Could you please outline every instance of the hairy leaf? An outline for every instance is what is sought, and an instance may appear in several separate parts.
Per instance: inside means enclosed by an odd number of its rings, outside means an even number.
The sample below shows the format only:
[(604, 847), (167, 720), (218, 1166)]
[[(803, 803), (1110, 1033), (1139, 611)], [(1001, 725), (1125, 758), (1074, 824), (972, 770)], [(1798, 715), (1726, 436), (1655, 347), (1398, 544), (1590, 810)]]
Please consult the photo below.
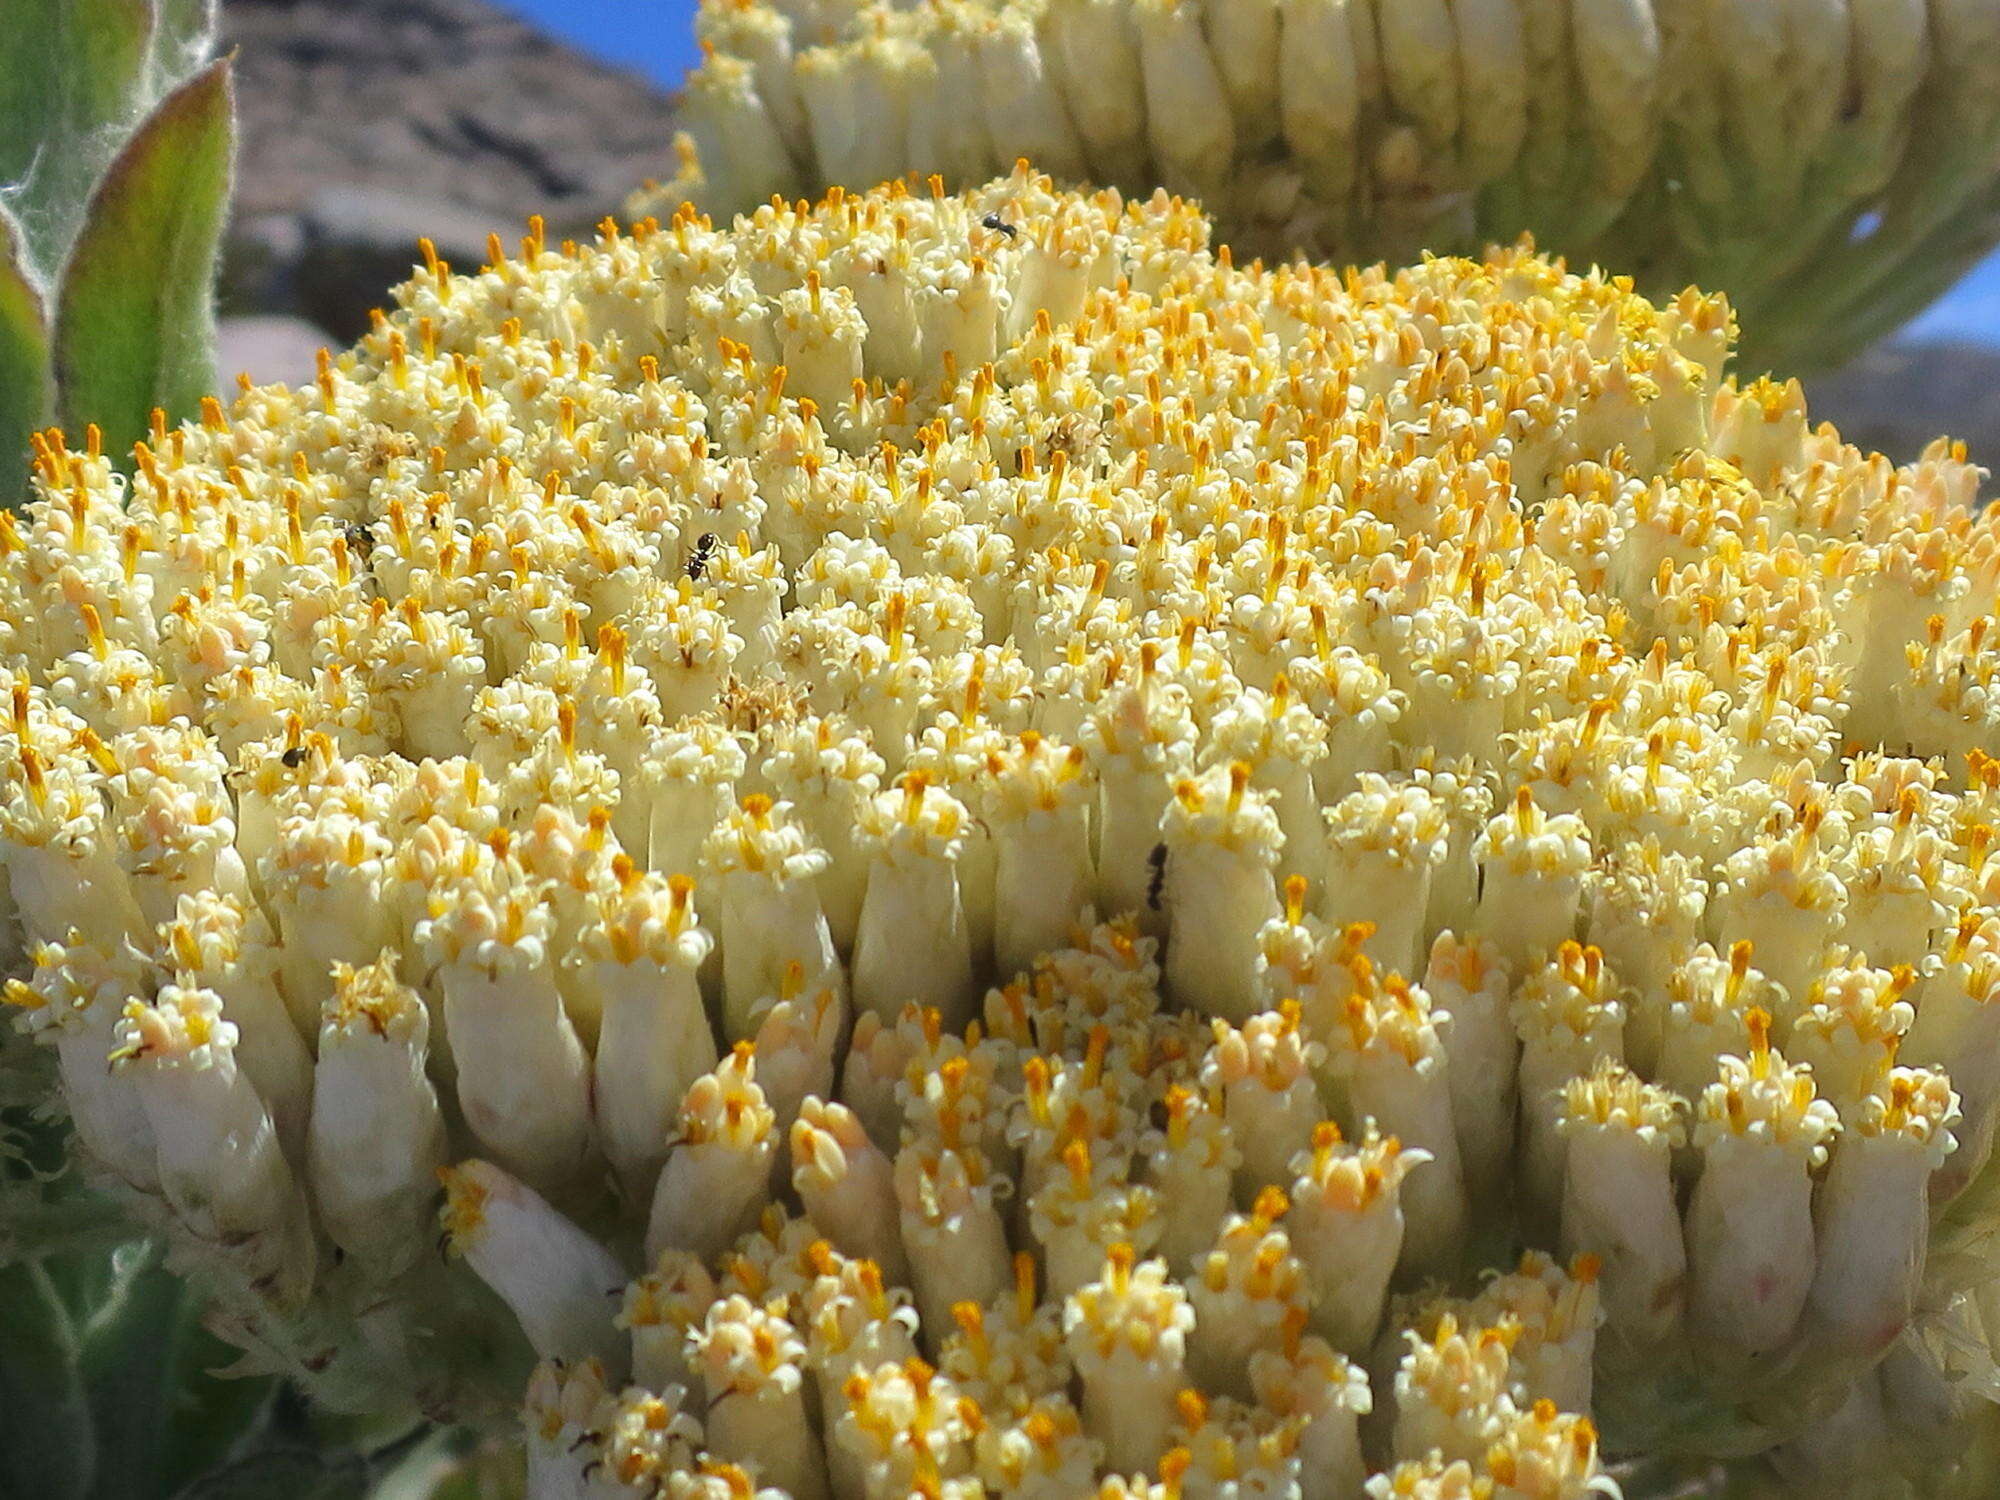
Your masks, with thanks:
[(89, 1319), (82, 1345), (82, 1366), (102, 1447), (121, 1456), (101, 1474), (91, 1500), (155, 1500), (202, 1474), (214, 1472), (264, 1422), (275, 1382), (267, 1378), (231, 1379), (214, 1373), (235, 1352), (202, 1327), (202, 1294), (149, 1257), (141, 1270), (123, 1279), (115, 1303)]
[(48, 329), (42, 291), (26, 262), (25, 246), (18, 221), (0, 206), (0, 506), (17, 507), (25, 496), (29, 432), (49, 421), (51, 408)]
[(147, 91), (147, 56), (155, 25), (151, 0), (13, 0), (7, 9), (8, 35), (0, 51), (0, 180), (25, 233), (29, 258), (45, 278), (52, 279), (74, 233), (90, 187), (153, 96)]
[(218, 246), (226, 217), (233, 145), (233, 89), (228, 58), (210, 65), (162, 101), (109, 168), (93, 197), (67, 268), (56, 316), (55, 357), (59, 418), (73, 432), (92, 420), (103, 428), (108, 449), (116, 452), (144, 433), (152, 407), (164, 407), (173, 418), (188, 415), (212, 388), (214, 333), (212, 289)]
[(369, 1489), (369, 1474), (366, 1462), (356, 1455), (325, 1455), (305, 1450), (259, 1452), (226, 1466), (176, 1492), (175, 1500), (267, 1500), (281, 1496), (289, 1500), (363, 1500)]
[(151, 0), (155, 13), (150, 64), (158, 84), (155, 91), (160, 92), (185, 76), (207, 58), (212, 47), (219, 18), (219, 0)]
[(90, 1408), (84, 1390), (79, 1347), (71, 1320), (52, 1282), (40, 1263), (28, 1262), (0, 1268), (0, 1410), (5, 1410), (8, 1436), (0, 1445), (0, 1494), (80, 1500), (89, 1493), (97, 1456)]

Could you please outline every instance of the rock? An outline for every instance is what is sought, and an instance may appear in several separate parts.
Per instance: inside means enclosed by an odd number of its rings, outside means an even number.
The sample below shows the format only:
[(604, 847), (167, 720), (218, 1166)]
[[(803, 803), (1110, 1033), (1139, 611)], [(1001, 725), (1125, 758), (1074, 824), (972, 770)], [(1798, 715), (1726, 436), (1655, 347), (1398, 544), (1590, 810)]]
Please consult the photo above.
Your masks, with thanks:
[(2000, 473), (2000, 348), (1967, 342), (1890, 340), (1865, 351), (1843, 368), (1806, 381), (1811, 418), (1832, 421), (1846, 440), (1866, 449), (1881, 451), (1899, 463), (1913, 461), (1934, 438), (1945, 435), (1966, 441), (1972, 460)]
[(303, 247), (296, 264), (294, 296), (300, 311), (344, 341), (353, 341), (368, 329), (368, 309), (387, 303), (387, 289), (407, 279), (420, 257), (419, 240), (429, 237), (441, 257), (462, 270), (485, 265), (488, 233), (498, 233), (510, 247), (526, 221), (377, 186), (334, 185), (316, 192), (300, 219)]
[(248, 374), (254, 384), (282, 383), (298, 385), (314, 379), (318, 351), (330, 343), (327, 334), (314, 324), (298, 318), (276, 315), (227, 316), (219, 320), (216, 369), (225, 390), (232, 388), (238, 373)]
[(223, 248), (219, 298), (223, 314), (248, 314), (295, 305), (295, 274), (306, 244), (303, 218), (294, 214), (238, 214), (232, 218)]
[(409, 272), (419, 235), (429, 234), (446, 257), (467, 270), (483, 263), (485, 233), (497, 229), (511, 246), (531, 212), (543, 214), (553, 235), (579, 232), (617, 208), (627, 191), (668, 168), (675, 125), (674, 100), (644, 79), (588, 59), (485, 0), (225, 0), (221, 45), (238, 49), (239, 144), (235, 215), (224, 261), (223, 304), (231, 312), (307, 315), (343, 342), (366, 330), (368, 313)]

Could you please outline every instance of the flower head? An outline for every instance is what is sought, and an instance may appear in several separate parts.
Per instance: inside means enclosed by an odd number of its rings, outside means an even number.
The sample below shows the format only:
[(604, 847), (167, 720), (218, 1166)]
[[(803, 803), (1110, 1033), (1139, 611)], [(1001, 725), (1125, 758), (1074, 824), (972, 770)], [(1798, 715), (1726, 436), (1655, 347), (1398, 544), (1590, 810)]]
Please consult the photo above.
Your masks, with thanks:
[[(1381, 1347), (1410, 1357), (1371, 1397), (1409, 1444), (1384, 1493), (1574, 1494), (1598, 1481), (1597, 1447), (1739, 1448), (1748, 1405), (1772, 1442), (1840, 1398), (1955, 1282), (1957, 1257), (1924, 1282), (1929, 1202), (1973, 1177), (1992, 1142), (1996, 777), (1937, 713), (1898, 724), (1897, 757), (1844, 750), (1933, 635), (1985, 660), (1995, 522), (1968, 509), (1977, 475), (1948, 447), (1901, 471), (1797, 422), (1791, 396), (1722, 382), (1727, 313), (1509, 250), (1388, 273), (1236, 265), (1185, 201), (1063, 194), (1025, 170), (963, 196), (896, 188), (762, 209), (724, 230), (688, 210), (557, 249), (535, 234), (473, 275), (420, 267), (371, 334), (302, 389), (256, 388), (142, 444), (127, 493), (99, 454), (44, 436), (27, 523), (0, 533), (14, 716), (0, 731), (0, 859), (33, 965), (6, 996), (57, 1058), (84, 1155), (164, 1221), (244, 1342), (351, 1405), (402, 1392), (471, 1413), (516, 1408), (528, 1352), (567, 1362), (529, 1393), (535, 1462), (582, 1436), (672, 1493), (937, 1494), (1000, 1483), (1049, 1494), (1361, 1484), (1362, 1366)], [(873, 149), (838, 102), (917, 55), (889, 10), (876, 37), (798, 74), (821, 149)], [(1185, 81), (1206, 47), (1184, 3), (1148, 7), (1139, 55)], [(1777, 1353), (1800, 1388), (1775, 1403), (1712, 1371)], [(137, 701), (84, 687), (78, 652), (153, 674)], [(1212, 148), (1193, 124), (1163, 148), (1198, 175)], [(1024, 32), (989, 41), (1033, 90)], [(722, 78), (716, 108), (767, 82), (757, 65)], [(1400, 1292), (1457, 1292), (1449, 1325)], [(452, 1260), (430, 1244), (440, 1166)]]

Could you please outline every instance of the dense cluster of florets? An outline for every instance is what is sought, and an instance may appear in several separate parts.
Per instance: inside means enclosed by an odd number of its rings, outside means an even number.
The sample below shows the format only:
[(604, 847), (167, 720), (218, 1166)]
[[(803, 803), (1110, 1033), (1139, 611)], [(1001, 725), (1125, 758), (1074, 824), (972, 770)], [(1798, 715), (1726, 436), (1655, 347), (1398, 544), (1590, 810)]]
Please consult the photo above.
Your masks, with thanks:
[(1734, 298), (1757, 350), (1820, 361), (1896, 327), (1994, 234), (1990, 210), (2000, 157), (2000, 0), (1831, 4), (1741, 0), (921, 0), (702, 0), (694, 21), (706, 58), (687, 78), (678, 161), (666, 184), (636, 201), (668, 211), (686, 197), (722, 217), (770, 200), (938, 172), (952, 189), (975, 187), (1025, 155), (1061, 182), (1197, 195), (1239, 253), (1402, 260), (1533, 232), (1567, 254), (1635, 273), (1650, 290), (1697, 282)]
[(1184, 202), (1061, 195), (1025, 170), (964, 197), (884, 191), (760, 211), (725, 231), (688, 212), (556, 250), (535, 235), (472, 277), (421, 268), (371, 334), (302, 389), (259, 388), (139, 447), (133, 477), (47, 436), (26, 519), (0, 518), (0, 643), (10, 695), (0, 849), (31, 972), (7, 996), (55, 1050), (83, 1152), (157, 1211), (238, 1340), (334, 1399), (463, 1414), (525, 1380), (535, 1496), (1381, 1496), (1573, 1499), (1606, 1487), (1594, 1419), (1624, 1451), (1895, 1457), (1869, 1434), (1952, 1404), (1938, 1345), (1983, 1360), (1979, 1253), (1925, 1273), (1937, 1205), (1975, 1203), (2000, 1101), (2000, 695), (2000, 527), (1971, 511), (1978, 473), (1943, 445), (1905, 470), (1809, 429), (1796, 388), (1724, 381), (1731, 315), (1695, 293), (1663, 308), (1520, 250), (1385, 273), (1235, 266)]

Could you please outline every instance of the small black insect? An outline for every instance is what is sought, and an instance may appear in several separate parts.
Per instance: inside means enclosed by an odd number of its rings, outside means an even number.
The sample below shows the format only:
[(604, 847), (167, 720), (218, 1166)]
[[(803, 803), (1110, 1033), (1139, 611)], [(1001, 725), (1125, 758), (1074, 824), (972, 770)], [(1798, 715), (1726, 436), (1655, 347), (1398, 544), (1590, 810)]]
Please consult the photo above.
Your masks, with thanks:
[(1154, 845), (1148, 856), (1148, 865), (1151, 872), (1147, 893), (1147, 904), (1149, 909), (1156, 912), (1161, 909), (1161, 897), (1165, 878), (1168, 850), (1164, 842)]
[(686, 564), (686, 575), (691, 580), (701, 579), (717, 544), (717, 536), (711, 532), (704, 532), (698, 538), (694, 552)]
[(344, 535), (350, 550), (365, 560), (370, 554), (374, 543), (372, 529), (355, 521), (345, 524)]
[(288, 769), (296, 769), (303, 765), (307, 755), (306, 749), (302, 746), (294, 746), (284, 751), (280, 758), (284, 767)]
[(999, 232), (1011, 240), (1018, 236), (1018, 228), (1004, 220), (998, 212), (993, 212), (986, 215), (981, 222), (984, 228)]

